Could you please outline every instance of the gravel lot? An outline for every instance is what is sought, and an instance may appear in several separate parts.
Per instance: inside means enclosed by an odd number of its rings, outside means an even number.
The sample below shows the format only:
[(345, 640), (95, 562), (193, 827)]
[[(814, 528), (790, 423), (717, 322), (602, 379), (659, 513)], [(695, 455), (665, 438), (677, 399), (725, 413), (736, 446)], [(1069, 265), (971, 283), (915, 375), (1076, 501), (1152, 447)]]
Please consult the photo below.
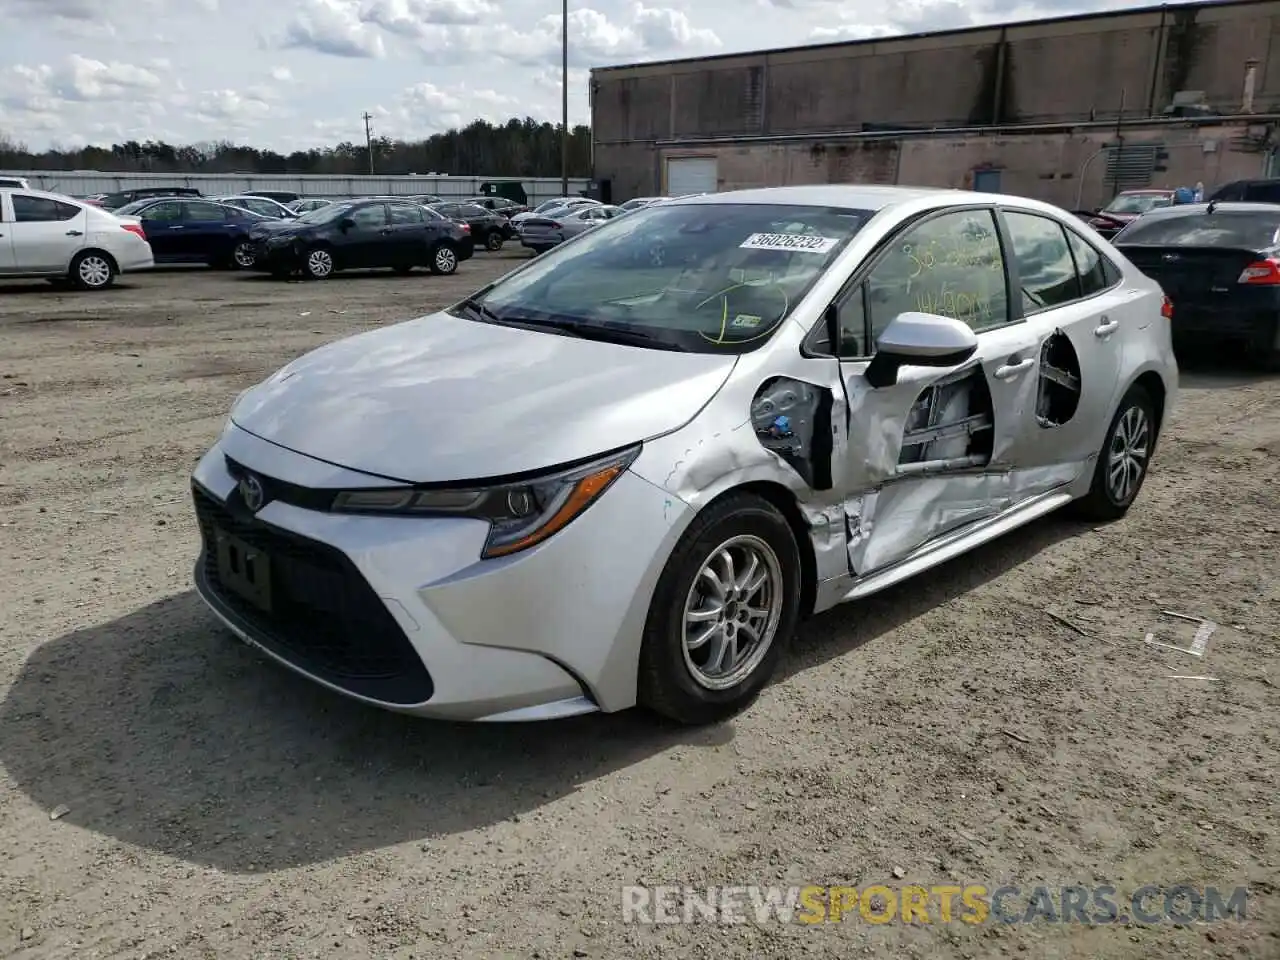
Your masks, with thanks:
[[(515, 263), (518, 252), (479, 256), (450, 278), (377, 274), (298, 284), (196, 270), (137, 275), (104, 295), (59, 292), (42, 283), (0, 285), (0, 956), (89, 958), (728, 957), (1280, 957), (1280, 662), (1276, 661), (1280, 598), (1280, 381), (1249, 377), (1219, 363), (1184, 372), (1182, 401), (1139, 504), (1125, 521), (1097, 529), (1052, 518), (857, 607), (840, 608), (807, 624), (780, 679), (747, 714), (720, 729), (675, 731), (637, 712), (536, 726), (456, 727), (379, 713), (330, 695), (269, 664), (216, 628), (188, 585), (198, 540), (188, 501), (187, 473), (215, 437), (233, 396), (294, 356), (325, 341), (442, 307)], [(1023, 885), (1249, 884), (1249, 922), (1181, 926), (886, 924), (640, 927), (621, 923), (622, 884), (956, 883)], [(1144, 644), (1144, 635), (1186, 640), (1196, 626), (1161, 616), (1167, 609), (1221, 623), (1202, 659)]]

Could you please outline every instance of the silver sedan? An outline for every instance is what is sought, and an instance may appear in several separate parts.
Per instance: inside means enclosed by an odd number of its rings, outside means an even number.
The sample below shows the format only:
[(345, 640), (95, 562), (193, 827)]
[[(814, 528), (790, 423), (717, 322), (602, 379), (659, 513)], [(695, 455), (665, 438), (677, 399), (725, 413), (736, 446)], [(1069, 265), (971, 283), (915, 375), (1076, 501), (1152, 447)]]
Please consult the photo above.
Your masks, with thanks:
[(530, 217), (519, 224), (519, 234), (522, 245), (538, 252), (543, 252), (601, 225), (620, 215), (623, 211), (617, 206), (596, 204), (577, 209), (563, 209), (547, 215)]
[(330, 343), (295, 360), (238, 399), (219, 439), (195, 468), (193, 491), (202, 544), (194, 582), (222, 623), (278, 662), (338, 692), (384, 708), (438, 718), (512, 721), (645, 706), (687, 724), (718, 722), (747, 706), (771, 679), (800, 618), (889, 588), (1063, 507), (1102, 521), (1123, 517), (1136, 500), (1179, 390), (1167, 297), (1116, 249), (1059, 208), (1024, 198), (956, 191), (834, 185), (753, 190), (677, 199), (621, 216), (525, 264), (446, 310)]

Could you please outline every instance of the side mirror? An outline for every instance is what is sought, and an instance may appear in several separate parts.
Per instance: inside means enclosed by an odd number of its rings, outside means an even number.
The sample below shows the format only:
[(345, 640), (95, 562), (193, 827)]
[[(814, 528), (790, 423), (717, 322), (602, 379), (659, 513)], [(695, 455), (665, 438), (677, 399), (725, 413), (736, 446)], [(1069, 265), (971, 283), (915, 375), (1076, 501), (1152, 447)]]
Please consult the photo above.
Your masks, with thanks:
[(898, 372), (902, 366), (951, 367), (967, 361), (978, 349), (977, 336), (967, 324), (948, 317), (918, 312), (903, 312), (891, 322), (877, 341), (877, 350), (864, 375), (873, 388), (890, 387), (897, 382)]

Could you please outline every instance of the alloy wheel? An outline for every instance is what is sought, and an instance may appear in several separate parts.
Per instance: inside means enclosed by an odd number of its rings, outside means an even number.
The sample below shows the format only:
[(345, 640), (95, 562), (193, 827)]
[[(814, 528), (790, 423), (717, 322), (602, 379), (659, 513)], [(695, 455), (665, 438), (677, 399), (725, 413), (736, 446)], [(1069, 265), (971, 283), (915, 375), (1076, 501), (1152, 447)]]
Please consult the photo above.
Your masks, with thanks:
[(456, 256), (450, 248), (446, 247), (442, 247), (435, 253), (435, 263), (437, 268), (443, 273), (451, 273), (456, 268), (457, 262)]
[(761, 538), (742, 534), (722, 543), (706, 558), (688, 593), (683, 614), (683, 652), (686, 669), (697, 684), (709, 690), (727, 690), (739, 684), (757, 668), (773, 644), (782, 613), (784, 583), (781, 564), (772, 547)]
[(325, 278), (333, 273), (333, 260), (328, 251), (321, 249), (310, 251), (307, 260), (307, 269), (311, 276), (318, 278)]
[(256, 259), (253, 248), (248, 242), (241, 242), (234, 247), (233, 258), (237, 266), (246, 269), (254, 266)]
[(1117, 422), (1108, 453), (1108, 491), (1114, 502), (1124, 505), (1134, 495), (1142, 479), (1149, 458), (1151, 433), (1150, 422), (1144, 409), (1136, 404), (1127, 409)]

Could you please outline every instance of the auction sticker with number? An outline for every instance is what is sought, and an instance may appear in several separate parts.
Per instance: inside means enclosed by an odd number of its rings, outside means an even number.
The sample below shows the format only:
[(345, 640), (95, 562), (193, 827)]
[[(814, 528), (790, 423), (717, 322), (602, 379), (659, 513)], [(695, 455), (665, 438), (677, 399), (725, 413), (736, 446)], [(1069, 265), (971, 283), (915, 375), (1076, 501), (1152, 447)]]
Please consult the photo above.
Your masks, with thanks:
[(839, 243), (838, 239), (820, 236), (796, 234), (757, 233), (751, 235), (740, 245), (740, 249), (749, 249), (822, 253), (827, 253)]

